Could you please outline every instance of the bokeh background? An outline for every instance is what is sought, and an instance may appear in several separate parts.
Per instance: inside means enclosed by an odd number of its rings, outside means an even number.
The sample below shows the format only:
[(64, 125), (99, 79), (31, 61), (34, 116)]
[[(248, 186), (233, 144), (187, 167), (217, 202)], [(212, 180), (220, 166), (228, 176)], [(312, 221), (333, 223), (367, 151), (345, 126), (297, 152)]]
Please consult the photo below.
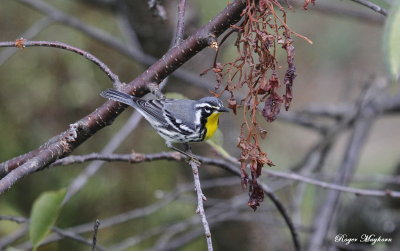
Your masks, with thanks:
[[(23, 49), (0, 48), (0, 161), (4, 161), (34, 149), (101, 105), (105, 100), (98, 93), (112, 86), (108, 78), (94, 64), (75, 54), (54, 48), (32, 47)], [(288, 24), (293, 30), (313, 40), (312, 46), (300, 38), (295, 38), (297, 75), (294, 88), (294, 98), (291, 111), (300, 111), (312, 105), (335, 105), (352, 103), (360, 93), (364, 84), (372, 78), (385, 78), (386, 74), (382, 49), (384, 17), (351, 1), (317, 1), (317, 5), (306, 11), (300, 8), (302, 1), (290, 1), (295, 8), (288, 12)], [(158, 161), (133, 165), (126, 163), (106, 163), (88, 182), (85, 186), (64, 205), (56, 225), (63, 228), (103, 219), (157, 202), (176, 188), (177, 184), (191, 184), (193, 177), (190, 169), (186, 164), (166, 161)], [(210, 204), (219, 203), (229, 213), (232, 202), (241, 204), (239, 216), (211, 226), (215, 250), (292, 250), (291, 239), (287, 227), (268, 198), (255, 213), (246, 205), (247, 196), (238, 179), (236, 183), (204, 190)], [(13, 41), (34, 26), (38, 33), (31, 40), (60, 41), (83, 49), (93, 54), (108, 65), (125, 82), (129, 82), (146, 69), (146, 66), (75, 29), (49, 19), (22, 1), (2, 0), (0, 4), (0, 41)], [(43, 192), (69, 186), (89, 163), (50, 168), (26, 177), (0, 197), (0, 215), (14, 215), (28, 217), (34, 200)], [(355, 177), (385, 177), (395, 175), (399, 157), (400, 117), (394, 115), (381, 117), (374, 125), (363, 151)], [(320, 138), (318, 134), (309, 129), (279, 120), (272, 123), (261, 122), (269, 133), (262, 146), (275, 165), (274, 170), (290, 171)], [(99, 230), (98, 239), (100, 244), (110, 247), (156, 227), (176, 223), (195, 216), (196, 201), (192, 190), (188, 190), (171, 203), (154, 213), (116, 226)], [(126, 1), (126, 11), (144, 52), (157, 58), (161, 57), (170, 46), (176, 22), (177, 1), (163, 1), (168, 19), (164, 22), (152, 16), (145, 1)], [(45, 1), (55, 8), (109, 34), (118, 40), (128, 43), (128, 35), (121, 28), (121, 20), (113, 0), (69, 1)], [(144, 120), (117, 149), (116, 153), (153, 153), (167, 150), (162, 140)], [(190, 34), (213, 17), (227, 5), (227, 1), (194, 0), (187, 1), (186, 24), (186, 35)], [(100, 131), (76, 150), (74, 154), (100, 152), (113, 136), (126, 122), (134, 110), (128, 108), (112, 125)], [(301, 206), (301, 222), (297, 222), (303, 242), (309, 238), (310, 225), (318, 209), (316, 195), (323, 196), (324, 190), (308, 184)], [(238, 156), (237, 138), (240, 133), (241, 118), (231, 113), (220, 118), (224, 147), (232, 156)], [(341, 161), (349, 134), (344, 131), (336, 141), (324, 164), (325, 181), (330, 181)], [(353, 194), (342, 194), (349, 205), (366, 205), (355, 210), (371, 210), (378, 219), (383, 213), (395, 225), (390, 234), (397, 232), (399, 214), (384, 205), (385, 214), (377, 209), (369, 209), (368, 205), (382, 205), (382, 200), (375, 198), (359, 202)], [(209, 91), (171, 76), (164, 92), (178, 92), (194, 100), (207, 95)], [(264, 182), (270, 183), (290, 212), (295, 194), (296, 184), (270, 177), (264, 177)], [(182, 67), (198, 75), (212, 65), (215, 52), (211, 49), (205, 49)], [(87, 250), (88, 247), (71, 240), (65, 239), (45, 246), (39, 250)], [(230, 176), (224, 170), (206, 166), (201, 168), (200, 175), (203, 181)], [(22, 225), (0, 220), (0, 239), (19, 231)], [(152, 250), (159, 240), (156, 235), (125, 250)], [(201, 235), (178, 250), (205, 250), (205, 240)], [(372, 182), (353, 182), (352, 186), (374, 189), (385, 189), (386, 183)], [(235, 49), (231, 39), (226, 41), (221, 56), (227, 60), (234, 57)], [(194, 152), (210, 156), (216, 156), (207, 143), (194, 146)], [(343, 211), (339, 218), (347, 222), (354, 206)], [(21, 245), (28, 240), (26, 236), (14, 241), (13, 246)], [(205, 77), (212, 86), (216, 79), (208, 73)], [(372, 1), (388, 9), (388, 1)], [(285, 65), (285, 55), (280, 55), (280, 64)], [(378, 245), (372, 248), (386, 250), (387, 246)], [(201, 230), (200, 225), (193, 225), (187, 231), (197, 228)], [(83, 237), (92, 238), (90, 232)]]

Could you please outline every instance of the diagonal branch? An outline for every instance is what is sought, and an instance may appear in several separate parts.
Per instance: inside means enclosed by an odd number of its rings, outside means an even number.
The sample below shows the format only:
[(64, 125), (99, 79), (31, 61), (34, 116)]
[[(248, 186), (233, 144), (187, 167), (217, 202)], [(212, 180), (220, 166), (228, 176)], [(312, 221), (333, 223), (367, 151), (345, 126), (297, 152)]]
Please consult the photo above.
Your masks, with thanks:
[[(121, 53), (121, 55), (127, 56), (146, 66), (151, 65), (157, 61), (156, 58), (143, 52), (140, 47), (134, 46), (128, 46), (103, 30), (97, 28), (86, 24), (80, 21), (79, 19), (64, 13), (48, 4), (39, 0), (17, 0), (37, 10), (56, 22), (58, 22), (82, 32), (86, 36), (90, 37), (108, 46)], [(194, 85), (201, 87), (207, 86), (207, 88), (212, 88), (206, 79), (202, 78), (195, 74), (183, 69), (177, 69), (172, 75)]]
[[(136, 128), (142, 117), (137, 111), (134, 111), (130, 118), (126, 123), (113, 137), (107, 145), (103, 148), (102, 153), (106, 153), (108, 154), (114, 152), (115, 150), (130, 133)], [(130, 48), (143, 49), (138, 39), (135, 31), (128, 21), (128, 15), (126, 3), (122, 1), (118, 1), (118, 14), (120, 27), (124, 35), (125, 33), (128, 40), (128, 45)], [(76, 193), (85, 185), (89, 178), (99, 170), (104, 162), (92, 162), (80, 175), (76, 177), (69, 187), (63, 203), (65, 203)], [(184, 25), (178, 25), (179, 32), (176, 34), (183, 34)], [(167, 82), (169, 78), (165, 78), (161, 84), (159, 89), (162, 89)], [(175, 39), (176, 35), (173, 40), (177, 41), (179, 40)], [(175, 44), (172, 46), (176, 46), (179, 44)], [(182, 17), (180, 22), (182, 22), (183, 17)]]
[(365, 0), (350, 0), (354, 2), (362, 5), (373, 10), (378, 13), (384, 15), (382, 16), (387, 16), (387, 10), (369, 1)]
[(13, 47), (22, 48), (38, 46), (43, 47), (50, 47), (62, 49), (78, 54), (84, 57), (95, 64), (108, 76), (117, 89), (121, 84), (121, 83), (117, 75), (111, 71), (111, 69), (103, 62), (92, 54), (88, 52), (78, 48), (61, 42), (55, 41), (30, 41), (22, 38), (17, 40), (14, 42), (0, 42), (0, 47)]
[[(335, 183), (342, 185), (348, 184), (357, 166), (361, 153), (377, 115), (378, 114), (376, 110), (372, 109), (374, 102), (373, 102), (382, 91), (380, 89), (383, 87), (378, 85), (372, 85), (375, 83), (368, 83), (356, 103), (357, 109), (355, 115), (355, 122), (354, 127), (346, 148), (342, 163), (335, 179)], [(340, 204), (340, 191), (330, 190), (327, 195), (325, 201), (322, 205), (317, 216), (315, 218), (313, 225), (315, 230), (310, 240), (308, 250), (318, 250), (322, 248), (324, 239), (327, 235), (330, 228), (334, 221), (335, 217), (334, 215)]]
[[(56, 160), (71, 153), (77, 147), (84, 142), (99, 130), (110, 124), (126, 107), (115, 101), (108, 101), (90, 114), (71, 125), (69, 129), (63, 132), (45, 144), (49, 147), (41, 147), (21, 157), (12, 165), (8, 164), (6, 170), (8, 173), (0, 182), (0, 195), (8, 189), (20, 179), (25, 176), (47, 166)], [(159, 60), (150, 67), (138, 77), (122, 88), (125, 93), (133, 93), (137, 96), (141, 97), (148, 92), (147, 84), (153, 82), (158, 83), (207, 46), (216, 41), (216, 37), (220, 35), (241, 18), (241, 12), (245, 5), (244, 1), (238, 0), (229, 5), (207, 24), (199, 29), (195, 34), (189, 37), (178, 46), (171, 49)]]

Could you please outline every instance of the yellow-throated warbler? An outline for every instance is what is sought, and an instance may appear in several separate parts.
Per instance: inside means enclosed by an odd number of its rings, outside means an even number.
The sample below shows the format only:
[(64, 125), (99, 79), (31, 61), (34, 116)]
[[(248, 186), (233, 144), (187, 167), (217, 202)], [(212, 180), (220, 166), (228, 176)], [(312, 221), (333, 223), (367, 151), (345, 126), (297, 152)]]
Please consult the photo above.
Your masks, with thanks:
[(218, 127), (220, 112), (228, 112), (228, 109), (224, 107), (222, 103), (218, 98), (212, 97), (207, 97), (197, 100), (173, 99), (158, 99), (144, 100), (122, 92), (112, 89), (108, 89), (100, 94), (102, 97), (114, 100), (131, 106), (141, 113), (144, 117), (165, 141), (167, 146), (189, 157), (193, 157), (179, 149), (174, 147), (171, 143), (183, 143), (188, 147), (187, 143), (192, 142), (199, 142), (209, 139), (215, 132)]

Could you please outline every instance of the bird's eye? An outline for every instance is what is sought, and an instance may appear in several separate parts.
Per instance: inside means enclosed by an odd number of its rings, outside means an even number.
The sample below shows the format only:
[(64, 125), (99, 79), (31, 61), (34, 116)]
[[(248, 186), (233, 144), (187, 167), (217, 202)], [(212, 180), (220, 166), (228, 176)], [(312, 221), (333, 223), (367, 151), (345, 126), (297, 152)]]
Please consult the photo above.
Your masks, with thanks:
[(211, 113), (211, 110), (206, 108), (203, 110), (207, 113)]

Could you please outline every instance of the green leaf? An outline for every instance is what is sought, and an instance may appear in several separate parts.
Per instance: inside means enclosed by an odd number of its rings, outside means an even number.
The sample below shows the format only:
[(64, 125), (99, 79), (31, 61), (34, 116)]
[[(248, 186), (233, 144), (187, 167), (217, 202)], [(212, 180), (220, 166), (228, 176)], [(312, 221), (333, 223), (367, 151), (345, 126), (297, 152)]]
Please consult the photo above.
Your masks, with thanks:
[(40, 243), (46, 236), (49, 232), (51, 228), (54, 224), (58, 216), (59, 211), (61, 207), (62, 202), (66, 193), (66, 189), (62, 189), (57, 191), (50, 191), (42, 193), (36, 201), (34, 202), (31, 213), (30, 220), (29, 232), (30, 240), (33, 246), (33, 250), (36, 250)]
[(385, 54), (385, 58), (388, 69), (394, 82), (397, 82), (400, 76), (400, 1), (393, 1), (392, 6), (390, 10), (389, 16), (385, 25), (383, 40), (383, 49)]

